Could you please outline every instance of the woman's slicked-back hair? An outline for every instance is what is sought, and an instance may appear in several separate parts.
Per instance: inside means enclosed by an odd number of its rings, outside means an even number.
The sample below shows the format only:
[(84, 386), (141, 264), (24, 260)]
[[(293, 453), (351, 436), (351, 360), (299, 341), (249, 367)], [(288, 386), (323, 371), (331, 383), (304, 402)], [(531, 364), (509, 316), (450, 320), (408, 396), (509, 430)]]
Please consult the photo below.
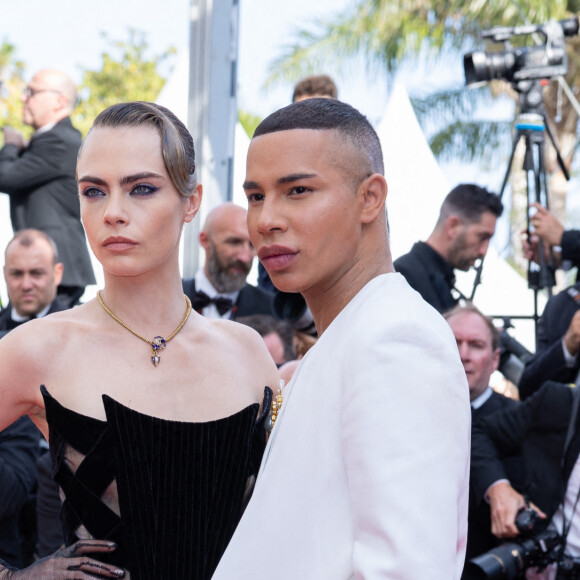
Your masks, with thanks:
[(378, 136), (367, 118), (355, 108), (336, 99), (312, 98), (294, 103), (276, 111), (263, 120), (255, 130), (254, 137), (281, 131), (299, 129), (328, 130), (336, 130), (353, 143), (357, 150), (362, 151), (368, 160), (371, 171), (384, 175), (384, 168), (382, 150)]
[(160, 135), (163, 160), (169, 175), (174, 185), (180, 194), (185, 197), (191, 196), (195, 191), (197, 184), (194, 143), (191, 135), (183, 123), (168, 109), (155, 103), (140, 101), (115, 104), (102, 111), (96, 118), (92, 126), (91, 130), (99, 128), (113, 128), (150, 126), (155, 128)]

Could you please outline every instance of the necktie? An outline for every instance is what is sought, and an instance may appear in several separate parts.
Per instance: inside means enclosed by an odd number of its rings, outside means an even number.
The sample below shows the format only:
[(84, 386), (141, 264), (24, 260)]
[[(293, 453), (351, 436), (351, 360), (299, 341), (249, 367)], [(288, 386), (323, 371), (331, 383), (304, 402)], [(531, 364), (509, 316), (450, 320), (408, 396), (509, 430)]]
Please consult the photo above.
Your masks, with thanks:
[(208, 305), (213, 304), (215, 305), (221, 317), (227, 312), (232, 309), (233, 303), (231, 299), (224, 297), (218, 295), (212, 298), (202, 291), (196, 291), (192, 303), (193, 309), (199, 312)]

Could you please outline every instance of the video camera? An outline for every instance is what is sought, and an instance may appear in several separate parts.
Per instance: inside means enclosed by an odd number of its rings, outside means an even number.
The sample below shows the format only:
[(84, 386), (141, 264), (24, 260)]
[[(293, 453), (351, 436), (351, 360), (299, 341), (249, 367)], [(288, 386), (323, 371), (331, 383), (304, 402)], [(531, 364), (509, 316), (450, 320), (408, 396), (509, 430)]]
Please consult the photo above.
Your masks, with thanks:
[[(464, 68), (466, 85), (498, 79), (514, 83), (552, 78), (565, 75), (569, 69), (564, 38), (578, 35), (579, 27), (578, 16), (560, 21), (553, 20), (541, 25), (528, 25), (513, 27), (495, 27), (482, 33), (482, 38), (504, 44), (506, 50), (486, 52), (474, 52), (464, 55)], [(512, 37), (529, 35), (538, 34), (544, 38), (544, 43), (538, 46), (514, 48), (509, 42)]]
[[(564, 543), (563, 539), (557, 532), (549, 530), (537, 531), (543, 527), (543, 523), (535, 511), (530, 508), (526, 508), (519, 511), (515, 523), (521, 534), (512, 542), (503, 543), (489, 551), (471, 560), (466, 564), (465, 575), (469, 580), (516, 580), (529, 567), (536, 566), (541, 569), (552, 563), (561, 562)], [(558, 575), (558, 579), (568, 577)]]

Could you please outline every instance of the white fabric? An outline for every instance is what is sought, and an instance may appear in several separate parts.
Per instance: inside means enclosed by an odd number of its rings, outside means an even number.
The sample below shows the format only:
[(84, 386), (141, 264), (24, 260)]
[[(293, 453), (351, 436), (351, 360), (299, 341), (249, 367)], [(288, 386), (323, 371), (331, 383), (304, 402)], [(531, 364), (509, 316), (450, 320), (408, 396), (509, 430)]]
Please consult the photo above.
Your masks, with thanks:
[(253, 497), (213, 578), (217, 580), (343, 580), (350, 579), (451, 580), (460, 578), (464, 560), (467, 525), (470, 419), (468, 387), (452, 333), (442, 317), (413, 291), (400, 274), (386, 274), (371, 280), (343, 310), (301, 362), (285, 392), (285, 400), (265, 454)]

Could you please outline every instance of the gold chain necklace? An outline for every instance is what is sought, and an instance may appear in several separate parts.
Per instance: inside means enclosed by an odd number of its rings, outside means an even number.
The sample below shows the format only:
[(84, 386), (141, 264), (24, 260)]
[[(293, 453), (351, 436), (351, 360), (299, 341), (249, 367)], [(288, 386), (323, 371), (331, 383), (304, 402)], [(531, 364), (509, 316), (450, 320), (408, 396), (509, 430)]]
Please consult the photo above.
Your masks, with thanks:
[(134, 335), (151, 346), (153, 355), (151, 357), (151, 361), (156, 368), (160, 361), (159, 352), (165, 348), (168, 342), (176, 336), (186, 323), (191, 312), (192, 308), (191, 302), (188, 297), (184, 295), (186, 303), (186, 311), (182, 320), (174, 331), (166, 339), (161, 336), (157, 336), (150, 340), (149, 340), (134, 330), (124, 322), (111, 311), (104, 302), (101, 296), (101, 291), (97, 291), (97, 297), (98, 301), (107, 314), (108, 314), (118, 323)]

